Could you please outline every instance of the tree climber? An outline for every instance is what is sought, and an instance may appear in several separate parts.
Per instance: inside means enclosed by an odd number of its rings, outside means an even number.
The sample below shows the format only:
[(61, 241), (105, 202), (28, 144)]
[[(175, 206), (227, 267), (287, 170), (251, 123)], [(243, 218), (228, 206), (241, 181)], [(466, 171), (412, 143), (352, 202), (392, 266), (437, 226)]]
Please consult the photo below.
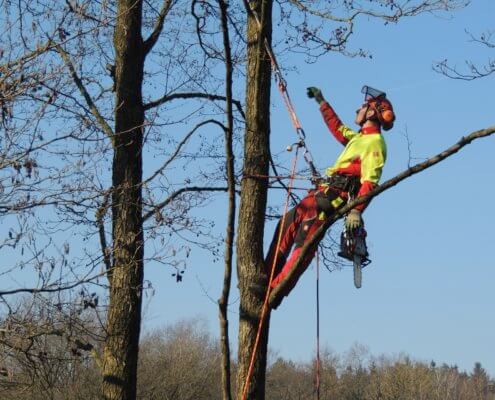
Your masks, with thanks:
[[(335, 138), (345, 147), (333, 166), (326, 170), (326, 177), (319, 182), (316, 190), (310, 190), (307, 196), (286, 214), (278, 252), (276, 251), (282, 219), (278, 222), (265, 262), (268, 273), (275, 267), (274, 278), (270, 288), (275, 288), (286, 276), (293, 267), (301, 251), (302, 246), (311, 239), (315, 232), (324, 222), (330, 216), (350, 199), (365, 195), (378, 184), (386, 158), (386, 145), (380, 129), (387, 131), (393, 127), (395, 116), (392, 105), (383, 92), (364, 86), (363, 91), (365, 95), (365, 102), (356, 112), (355, 122), (361, 129), (357, 132), (343, 124), (331, 106), (324, 98), (320, 89), (311, 86), (307, 90), (308, 97), (313, 98), (319, 103), (323, 119)], [(357, 206), (348, 213), (345, 222), (347, 229), (355, 229), (363, 226), (362, 213), (368, 204), (364, 203)], [(309, 265), (316, 251), (318, 244), (317, 242), (306, 256), (299, 274), (288, 283), (280, 299), (288, 295), (297, 282), (300, 276)], [(274, 266), (274, 254), (277, 254), (277, 260)]]

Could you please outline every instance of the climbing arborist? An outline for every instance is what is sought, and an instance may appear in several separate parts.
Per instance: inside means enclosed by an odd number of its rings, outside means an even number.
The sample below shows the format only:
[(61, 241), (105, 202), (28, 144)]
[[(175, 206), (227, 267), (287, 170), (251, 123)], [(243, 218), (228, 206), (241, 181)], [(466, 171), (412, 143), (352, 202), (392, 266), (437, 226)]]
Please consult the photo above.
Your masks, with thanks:
[[(308, 87), (307, 92), (308, 97), (313, 98), (318, 102), (324, 121), (335, 138), (345, 147), (333, 166), (326, 169), (326, 177), (319, 182), (316, 190), (311, 190), (307, 196), (280, 220), (272, 240), (265, 262), (268, 274), (274, 266), (274, 278), (271, 284), (272, 288), (276, 287), (285, 277), (292, 268), (300, 253), (302, 247), (314, 234), (327, 218), (344, 205), (350, 199), (367, 194), (378, 184), (386, 158), (386, 145), (381, 133), (382, 129), (386, 131), (393, 127), (395, 116), (391, 102), (386, 97), (386, 93), (364, 86), (363, 91), (365, 95), (365, 102), (356, 112), (355, 123), (361, 128), (357, 132), (343, 124), (331, 106), (324, 98), (321, 90), (315, 87)], [(346, 228), (353, 229), (363, 226), (361, 214), (368, 204), (364, 203), (357, 206), (348, 213), (345, 220)], [(316, 242), (304, 260), (300, 273), (289, 282), (282, 294), (286, 296), (295, 285), (300, 276), (311, 262), (318, 245)], [(282, 220), (284, 224), (278, 251), (276, 251)], [(277, 261), (273, 261), (277, 253)], [(284, 296), (280, 296), (280, 302)]]

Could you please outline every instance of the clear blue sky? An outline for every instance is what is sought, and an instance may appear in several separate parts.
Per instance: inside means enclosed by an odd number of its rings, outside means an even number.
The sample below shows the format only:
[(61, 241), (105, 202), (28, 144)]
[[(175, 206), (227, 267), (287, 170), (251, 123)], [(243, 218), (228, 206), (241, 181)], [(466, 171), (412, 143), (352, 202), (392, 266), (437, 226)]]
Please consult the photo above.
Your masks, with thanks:
[[(495, 290), (495, 271), (494, 244), (495, 214), (493, 207), (495, 169), (492, 164), (495, 147), (495, 138), (491, 137), (474, 143), (441, 164), (406, 181), (375, 199), (365, 214), (372, 264), (364, 271), (363, 288), (357, 291), (353, 286), (351, 268), (331, 273), (324, 270), (321, 274), (321, 337), (322, 343), (340, 354), (357, 342), (367, 346), (374, 355), (406, 352), (415, 359), (456, 365), (469, 371), (477, 360), (495, 377)], [(315, 103), (305, 97), (306, 86), (319, 86), (344, 121), (352, 125), (355, 110), (362, 101), (361, 86), (365, 84), (385, 90), (395, 106), (397, 119), (394, 129), (384, 135), (388, 145), (388, 159), (382, 180), (390, 178), (408, 166), (407, 133), (412, 144), (412, 157), (423, 158), (433, 155), (453, 144), (463, 135), (495, 124), (494, 92), (495, 76), (472, 82), (450, 80), (433, 72), (432, 63), (447, 58), (462, 69), (466, 58), (482, 63), (495, 56), (475, 43), (470, 43), (464, 29), (477, 33), (494, 28), (495, 4), (492, 0), (479, 0), (465, 9), (449, 16), (426, 15), (403, 21), (397, 26), (374, 22), (360, 24), (350, 45), (367, 49), (373, 54), (373, 59), (349, 59), (337, 54), (331, 54), (310, 65), (297, 55), (284, 56), (281, 63), (297, 67), (297, 71), (288, 74), (289, 89), (308, 136), (308, 144), (318, 167), (322, 169), (331, 164), (342, 148), (327, 132)], [(145, 330), (186, 318), (202, 317), (215, 335), (218, 331), (216, 300), (220, 293), (224, 265), (194, 251), (192, 261), (182, 283), (177, 284), (163, 267), (151, 264), (146, 267), (146, 278), (152, 280), (156, 292), (145, 304)], [(296, 360), (309, 360), (315, 350), (315, 269), (311, 265), (291, 295), (271, 318), (270, 347), (282, 356)], [(272, 98), (272, 151), (277, 154), (296, 138), (278, 94), (274, 90)], [(232, 349), (236, 350), (238, 309), (237, 292), (234, 282), (230, 311)], [(217, 222), (223, 231), (223, 204), (219, 202)], [(270, 202), (281, 203), (280, 191), (270, 193)], [(267, 243), (273, 231), (273, 224), (267, 224), (265, 234)]]

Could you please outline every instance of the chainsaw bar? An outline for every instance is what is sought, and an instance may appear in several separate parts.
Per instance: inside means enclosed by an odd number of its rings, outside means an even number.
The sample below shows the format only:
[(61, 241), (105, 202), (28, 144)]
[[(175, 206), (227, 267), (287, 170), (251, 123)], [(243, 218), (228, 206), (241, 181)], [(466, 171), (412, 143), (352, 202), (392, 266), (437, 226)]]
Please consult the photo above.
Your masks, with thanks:
[(359, 255), (354, 255), (353, 265), (354, 279), (354, 284), (357, 289), (361, 288), (362, 284), (362, 273), (361, 256)]

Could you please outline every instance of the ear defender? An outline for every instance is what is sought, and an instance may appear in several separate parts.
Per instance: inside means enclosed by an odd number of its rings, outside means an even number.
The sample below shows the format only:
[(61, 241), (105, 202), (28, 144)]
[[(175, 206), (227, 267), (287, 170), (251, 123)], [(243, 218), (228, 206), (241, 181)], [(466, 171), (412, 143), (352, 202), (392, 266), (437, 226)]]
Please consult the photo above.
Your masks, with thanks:
[(392, 110), (385, 110), (381, 112), (381, 118), (382, 118), (384, 122), (389, 123), (393, 122), (395, 120), (395, 116)]

